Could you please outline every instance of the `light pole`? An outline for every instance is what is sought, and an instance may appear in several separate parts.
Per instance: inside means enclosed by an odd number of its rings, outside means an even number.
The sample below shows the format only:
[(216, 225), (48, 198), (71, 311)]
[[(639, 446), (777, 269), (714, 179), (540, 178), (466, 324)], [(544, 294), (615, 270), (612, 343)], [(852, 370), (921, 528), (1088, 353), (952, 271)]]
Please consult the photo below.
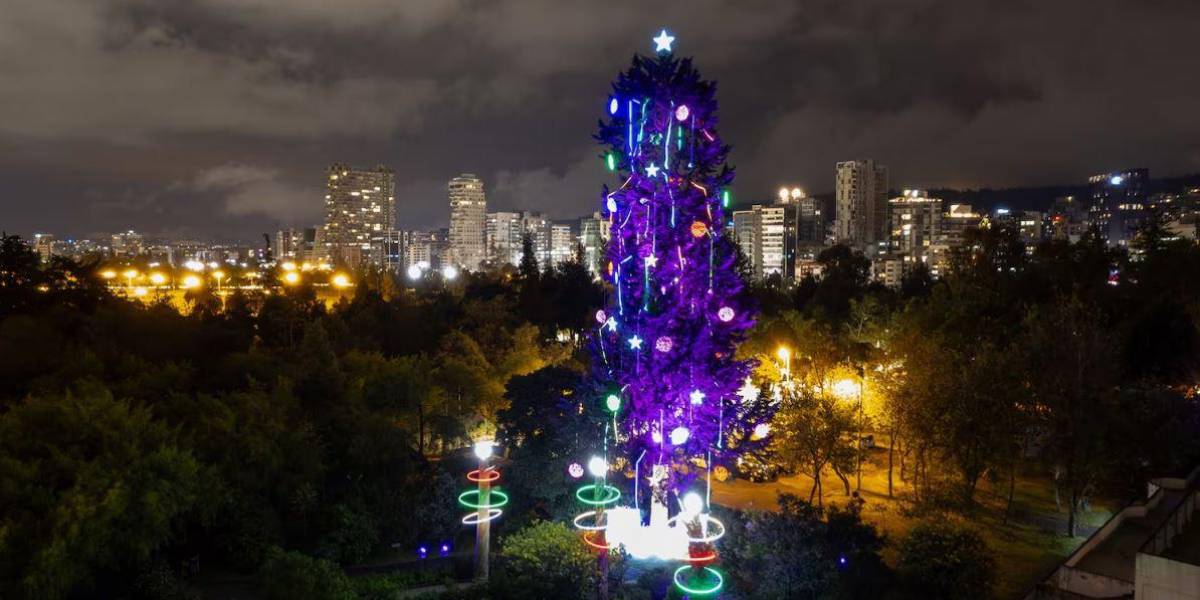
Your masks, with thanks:
[(477, 442), (474, 447), (474, 452), (479, 460), (477, 483), (477, 504), (475, 516), (476, 532), (475, 557), (475, 580), (480, 581), (485, 581), (489, 578), (490, 515), (490, 484), (493, 478), (490, 474), (495, 473), (498, 479), (498, 472), (490, 469), (487, 463), (493, 452), (492, 440), (482, 440)]
[(861, 494), (861, 473), (862, 457), (864, 450), (863, 444), (864, 410), (863, 399), (864, 401), (865, 375), (865, 371), (861, 364), (858, 368), (859, 383), (858, 388), (858, 440), (856, 472), (856, 490)]
[[(595, 502), (596, 510), (595, 522), (599, 525), (604, 520), (604, 498), (607, 492), (606, 476), (608, 469), (607, 460), (596, 455), (589, 460), (588, 469), (595, 479), (593, 501)], [(598, 585), (599, 600), (607, 600), (609, 596), (608, 589), (609, 564), (608, 559), (609, 550), (605, 530), (601, 528), (598, 532), (599, 559), (598, 563), (600, 574)]]
[(781, 362), (781, 377), (784, 382), (790, 380), (790, 365), (791, 353), (790, 349), (784, 346), (780, 346), (777, 351), (777, 355)]

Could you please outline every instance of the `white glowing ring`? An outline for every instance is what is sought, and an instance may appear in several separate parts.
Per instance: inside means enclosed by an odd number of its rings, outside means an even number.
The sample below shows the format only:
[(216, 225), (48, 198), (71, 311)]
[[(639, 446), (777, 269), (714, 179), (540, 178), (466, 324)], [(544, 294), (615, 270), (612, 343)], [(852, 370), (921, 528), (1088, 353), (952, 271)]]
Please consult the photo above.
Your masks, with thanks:
[(488, 522), (500, 516), (503, 511), (498, 508), (489, 508), (487, 516), (481, 519), (480, 520), (478, 512), (469, 513), (461, 519), (464, 525), (476, 525), (476, 524)]
[[(702, 537), (695, 537), (687, 536), (688, 543), (711, 543), (717, 541), (725, 535), (726, 531), (725, 527), (722, 522), (710, 515), (701, 515), (709, 525), (709, 534)], [(674, 527), (673, 523), (677, 523), (680, 515), (675, 516), (667, 520), (667, 527)], [(717, 532), (713, 533), (711, 525), (716, 525)]]
[(603, 525), (598, 525), (594, 524), (590, 525), (581, 524), (581, 522), (589, 517), (593, 517), (593, 523), (597, 514), (597, 511), (587, 511), (576, 516), (573, 521), (574, 525), (579, 529), (585, 531), (603, 531), (607, 529), (607, 522)]

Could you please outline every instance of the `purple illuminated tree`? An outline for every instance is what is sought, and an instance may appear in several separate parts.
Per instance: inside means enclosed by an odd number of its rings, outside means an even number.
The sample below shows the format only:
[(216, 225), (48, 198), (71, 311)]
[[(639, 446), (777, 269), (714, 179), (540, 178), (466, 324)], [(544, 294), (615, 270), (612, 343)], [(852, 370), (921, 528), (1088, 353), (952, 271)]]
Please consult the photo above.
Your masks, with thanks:
[(736, 251), (725, 222), (734, 170), (725, 164), (729, 149), (718, 136), (715, 84), (701, 79), (691, 60), (675, 58), (669, 46), (673, 38), (662, 32), (655, 57), (634, 56), (631, 68), (617, 78), (596, 138), (608, 149), (602, 157), (618, 178), (612, 189), (606, 184), (601, 200), (611, 234), (603, 269), (612, 286), (606, 309), (597, 315), (598, 327), (592, 338), (596, 378), (607, 388), (609, 409), (616, 407), (617, 434), (631, 462), (646, 452), (644, 465), (670, 461), (685, 466), (689, 458), (713, 454), (714, 461), (724, 462), (765, 442), (753, 430), (770, 417), (768, 404), (743, 387), (753, 364), (735, 359), (735, 348), (754, 321), (755, 312), (734, 265)]

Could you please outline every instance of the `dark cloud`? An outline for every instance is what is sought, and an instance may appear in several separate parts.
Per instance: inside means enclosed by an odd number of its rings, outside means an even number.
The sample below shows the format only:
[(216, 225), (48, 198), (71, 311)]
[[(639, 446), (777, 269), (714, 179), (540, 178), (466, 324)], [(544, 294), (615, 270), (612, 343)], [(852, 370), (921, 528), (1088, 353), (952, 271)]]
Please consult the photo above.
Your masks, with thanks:
[(281, 224), (304, 224), (320, 218), (322, 171), (331, 161), (394, 167), (401, 227), (430, 227), (446, 222), (445, 180), (462, 171), (484, 175), (494, 207), (539, 209), (559, 218), (591, 212), (603, 176), (589, 139), (611, 79), (662, 25), (676, 32), (678, 52), (695, 55), (703, 73), (719, 81), (724, 135), (734, 146), (739, 198), (767, 197), (780, 182), (830, 191), (834, 161), (869, 156), (891, 166), (896, 186), (994, 186), (1079, 181), (1092, 171), (1139, 164), (1163, 175), (1200, 170), (1200, 117), (1192, 105), (1200, 93), (1194, 37), (1200, 5), (1185, 1), (1033, 0), (835, 0), (642, 2), (433, 0), (60, 0), (12, 4), (0, 20), (0, 198), (5, 229), (80, 233), (134, 227), (153, 233), (246, 238)]

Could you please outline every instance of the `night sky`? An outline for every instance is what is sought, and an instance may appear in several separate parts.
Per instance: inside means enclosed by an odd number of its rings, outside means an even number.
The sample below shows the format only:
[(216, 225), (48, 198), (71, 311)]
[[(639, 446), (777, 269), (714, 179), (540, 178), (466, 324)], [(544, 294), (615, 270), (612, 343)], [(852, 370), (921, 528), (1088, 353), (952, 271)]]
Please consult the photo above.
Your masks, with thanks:
[(1200, 172), (1200, 2), (1156, 0), (831, 0), (780, 2), (697, 0), (677, 2), (374, 0), (0, 0), (0, 228), (26, 235), (35, 231), (78, 235), (134, 228), (151, 235), (251, 240), (282, 225), (314, 224), (322, 218), (323, 170), (333, 161), (393, 167), (397, 174), (398, 228), (442, 227), (447, 220), (446, 179), (464, 171), (485, 177), (490, 209), (527, 208), (567, 218), (591, 212), (605, 177), (592, 136), (611, 82), (634, 52), (652, 52), (651, 37), (664, 25), (676, 35), (676, 54), (695, 56), (702, 74), (719, 82), (723, 138), (733, 145), (737, 200), (767, 199), (782, 182), (824, 193), (833, 190), (835, 161), (868, 156), (892, 167), (892, 187), (978, 187), (1080, 182), (1093, 172), (1144, 165), (1157, 177)]

